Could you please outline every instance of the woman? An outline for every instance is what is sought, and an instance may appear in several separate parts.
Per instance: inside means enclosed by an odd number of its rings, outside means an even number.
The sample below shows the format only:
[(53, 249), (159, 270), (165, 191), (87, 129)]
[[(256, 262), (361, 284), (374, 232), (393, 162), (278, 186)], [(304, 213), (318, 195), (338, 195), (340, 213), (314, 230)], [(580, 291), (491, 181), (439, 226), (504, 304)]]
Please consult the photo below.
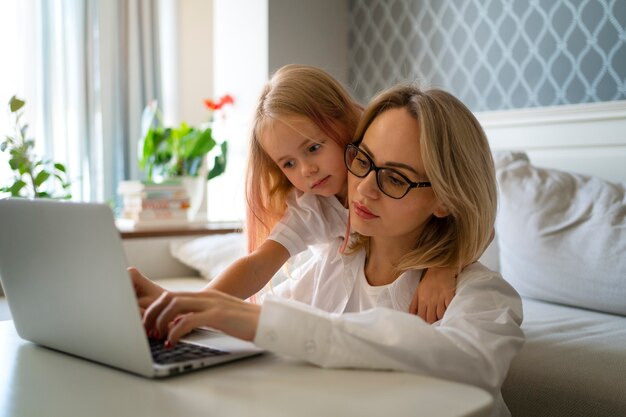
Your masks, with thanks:
[[(166, 345), (172, 345), (184, 334), (199, 326), (210, 326), (275, 352), (292, 356), (326, 367), (374, 368), (415, 372), (471, 384), (484, 388), (496, 397), (495, 415), (509, 415), (499, 391), (511, 361), (523, 344), (521, 299), (499, 274), (473, 262), (489, 242), (496, 214), (496, 187), (493, 163), (486, 138), (478, 122), (467, 108), (451, 95), (438, 90), (422, 91), (410, 86), (399, 86), (382, 93), (368, 107), (357, 130), (355, 143), (346, 147), (345, 158), (348, 171), (348, 200), (352, 239), (347, 254), (338, 253), (342, 240), (337, 239), (324, 248), (316, 261), (303, 268), (300, 280), (287, 282), (275, 291), (281, 296), (268, 296), (261, 307), (210, 289), (200, 293), (164, 293), (146, 311), (144, 323), (149, 334), (167, 337)], [(441, 320), (431, 326), (420, 318), (405, 313), (425, 268), (452, 267), (459, 269), (468, 264), (458, 275), (456, 294)]]

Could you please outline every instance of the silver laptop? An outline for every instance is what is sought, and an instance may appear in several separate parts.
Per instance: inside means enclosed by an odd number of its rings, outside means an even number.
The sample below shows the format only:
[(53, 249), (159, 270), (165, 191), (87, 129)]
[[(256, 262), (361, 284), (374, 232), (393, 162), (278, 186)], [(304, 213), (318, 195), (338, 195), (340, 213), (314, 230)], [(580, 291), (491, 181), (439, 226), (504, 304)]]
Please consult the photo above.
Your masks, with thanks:
[(143, 328), (123, 249), (111, 209), (105, 204), (58, 202), (50, 200), (0, 199), (0, 278), (18, 334), (23, 338), (41, 345), (148, 377), (167, 376), (242, 358), (261, 353), (261, 349), (250, 343), (211, 330), (200, 330), (193, 333), (173, 350), (163, 350), (162, 342), (148, 340)]

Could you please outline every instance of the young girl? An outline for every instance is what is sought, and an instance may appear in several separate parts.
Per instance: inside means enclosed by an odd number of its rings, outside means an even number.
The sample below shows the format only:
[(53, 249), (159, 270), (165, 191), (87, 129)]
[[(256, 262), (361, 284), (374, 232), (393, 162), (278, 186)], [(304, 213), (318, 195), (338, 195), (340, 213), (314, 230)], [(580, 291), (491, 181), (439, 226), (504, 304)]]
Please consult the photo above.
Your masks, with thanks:
[[(343, 160), (345, 146), (352, 141), (362, 110), (341, 84), (323, 70), (310, 66), (288, 65), (278, 70), (266, 85), (259, 100), (252, 129), (246, 187), (247, 207), (247, 228), (249, 255), (236, 261), (206, 287), (245, 299), (259, 292), (288, 259), (319, 243), (325, 243), (334, 238), (343, 238), (346, 233), (348, 213), (345, 205), (347, 172)], [(407, 309), (431, 323), (441, 318), (454, 293), (456, 269), (443, 269), (433, 266), (433, 270), (428, 272)], [(155, 287), (152, 296), (145, 300), (144, 307), (162, 291)], [(136, 287), (140, 287), (138, 274), (134, 271)]]
[[(347, 196), (352, 230), (358, 236), (351, 244), (349, 254), (340, 254), (341, 239), (332, 239), (322, 252), (324, 256), (296, 281), (287, 281), (275, 290), (284, 297), (268, 295), (262, 305), (255, 305), (214, 290), (195, 293), (165, 293), (145, 311), (144, 322), (147, 331), (166, 336), (166, 345), (172, 345), (184, 334), (199, 326), (208, 326), (256, 344), (268, 350), (298, 358), (325, 367), (371, 368), (415, 372), (475, 385), (488, 390), (497, 399), (493, 416), (510, 415), (499, 392), (510, 363), (523, 344), (521, 298), (499, 274), (471, 261), (480, 255), (491, 236), (496, 213), (496, 186), (494, 168), (488, 143), (479, 123), (462, 103), (447, 93), (437, 90), (423, 92), (411, 86), (399, 86), (381, 94), (368, 107), (357, 131), (357, 141), (345, 150), (345, 162), (349, 171)], [(404, 311), (424, 269), (435, 266), (456, 268), (472, 263), (459, 273), (455, 296), (441, 321), (432, 326)]]

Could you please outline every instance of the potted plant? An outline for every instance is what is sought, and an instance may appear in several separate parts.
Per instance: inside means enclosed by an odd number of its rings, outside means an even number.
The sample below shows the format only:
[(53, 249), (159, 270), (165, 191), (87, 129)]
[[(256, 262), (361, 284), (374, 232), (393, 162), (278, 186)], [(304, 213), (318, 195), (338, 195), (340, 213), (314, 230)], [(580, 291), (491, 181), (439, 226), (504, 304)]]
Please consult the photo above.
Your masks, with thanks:
[[(163, 122), (163, 118), (156, 101), (150, 102), (144, 110), (142, 117), (142, 141), (140, 145), (139, 165), (146, 173), (148, 180), (158, 182), (180, 178), (187, 188), (191, 202), (190, 217), (194, 217), (205, 200), (206, 181), (221, 175), (226, 169), (228, 145), (226, 141), (218, 143), (213, 136), (212, 123), (215, 112), (222, 109), (225, 105), (235, 103), (231, 95), (225, 95), (216, 102), (212, 100), (205, 100), (205, 105), (210, 111), (209, 122), (200, 127), (193, 127), (184, 122), (177, 127), (166, 127)], [(208, 157), (211, 152), (215, 153), (212, 166), (208, 167)]]
[(14, 119), (15, 129), (14, 135), (6, 135), (4, 140), (0, 144), (0, 151), (9, 153), (9, 165), (14, 174), (10, 183), (0, 186), (0, 194), (7, 193), (13, 197), (68, 199), (71, 198), (70, 188), (71, 184), (68, 178), (65, 166), (60, 163), (37, 156), (34, 151), (35, 144), (34, 139), (27, 139), (27, 133), (28, 125), (20, 123), (23, 114), (20, 110), (24, 107), (25, 101), (13, 96), (9, 103), (10, 112)]

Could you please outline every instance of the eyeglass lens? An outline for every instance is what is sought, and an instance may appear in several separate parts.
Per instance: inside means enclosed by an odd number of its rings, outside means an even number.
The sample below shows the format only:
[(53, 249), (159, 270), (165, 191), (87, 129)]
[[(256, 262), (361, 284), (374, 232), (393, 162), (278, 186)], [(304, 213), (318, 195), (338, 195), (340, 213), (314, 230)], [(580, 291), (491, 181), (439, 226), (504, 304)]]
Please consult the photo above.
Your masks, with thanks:
[(400, 174), (393, 170), (385, 168), (380, 168), (376, 167), (368, 156), (358, 148), (354, 146), (349, 146), (346, 150), (346, 165), (349, 171), (358, 177), (362, 178), (368, 175), (373, 168), (376, 172), (377, 178), (377, 183), (382, 192), (393, 198), (402, 198), (407, 192), (411, 186)]

